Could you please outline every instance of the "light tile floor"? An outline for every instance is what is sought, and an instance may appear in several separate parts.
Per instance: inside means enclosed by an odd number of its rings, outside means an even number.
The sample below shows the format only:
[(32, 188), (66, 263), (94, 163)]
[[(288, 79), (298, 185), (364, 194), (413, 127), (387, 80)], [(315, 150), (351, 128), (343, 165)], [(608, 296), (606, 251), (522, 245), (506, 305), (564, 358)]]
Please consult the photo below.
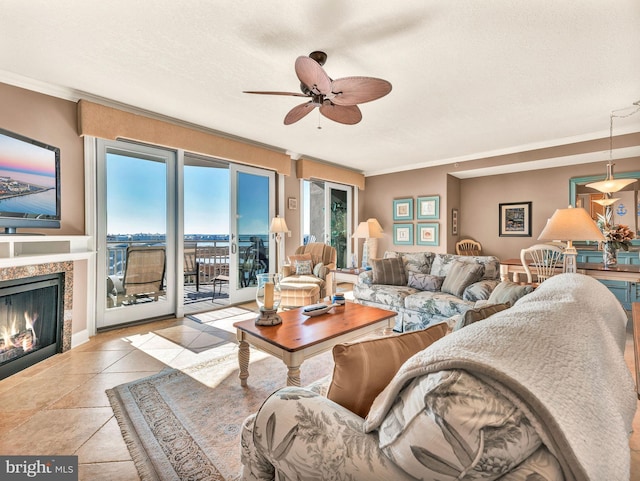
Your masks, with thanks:
[[(221, 342), (220, 338), (207, 333), (203, 325), (187, 319), (174, 319), (100, 333), (84, 345), (48, 359), (0, 382), (0, 453), (4, 455), (16, 454), (20, 455), (73, 454), (79, 456), (79, 479), (89, 481), (131, 481), (140, 479), (122, 437), (105, 393), (105, 389), (156, 373), (170, 365), (187, 365), (200, 355), (206, 355), (206, 346)], [(640, 412), (634, 419), (635, 434), (631, 437), (632, 461), (631, 480), (640, 480)], [(629, 328), (625, 356), (630, 369), (634, 368), (632, 336)], [(160, 330), (162, 336), (153, 335)]]

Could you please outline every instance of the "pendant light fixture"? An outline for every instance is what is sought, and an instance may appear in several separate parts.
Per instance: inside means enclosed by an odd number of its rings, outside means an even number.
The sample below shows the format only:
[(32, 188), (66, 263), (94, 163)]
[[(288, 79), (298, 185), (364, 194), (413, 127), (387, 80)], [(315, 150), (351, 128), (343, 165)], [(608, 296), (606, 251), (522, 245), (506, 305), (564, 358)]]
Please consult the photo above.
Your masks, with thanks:
[(603, 193), (608, 194), (607, 198), (593, 201), (603, 206), (611, 206), (617, 199), (612, 199), (610, 193), (617, 192), (636, 181), (636, 179), (615, 179), (613, 172), (613, 117), (624, 118), (631, 116), (640, 111), (640, 100), (632, 105), (636, 106), (635, 110), (625, 115), (617, 115), (614, 113), (625, 109), (615, 110), (611, 112), (610, 117), (609, 159), (607, 166), (607, 173), (606, 178), (602, 181), (586, 184), (586, 187), (595, 189)]

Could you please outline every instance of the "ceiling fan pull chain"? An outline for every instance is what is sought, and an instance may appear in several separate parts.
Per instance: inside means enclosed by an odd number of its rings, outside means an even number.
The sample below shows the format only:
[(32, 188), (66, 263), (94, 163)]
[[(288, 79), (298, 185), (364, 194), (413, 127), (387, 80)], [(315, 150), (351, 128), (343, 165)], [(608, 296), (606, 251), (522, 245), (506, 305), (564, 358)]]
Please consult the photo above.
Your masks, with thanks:
[(321, 122), (321, 114), (319, 109), (318, 111), (318, 124), (317, 129), (320, 130), (322, 129)]

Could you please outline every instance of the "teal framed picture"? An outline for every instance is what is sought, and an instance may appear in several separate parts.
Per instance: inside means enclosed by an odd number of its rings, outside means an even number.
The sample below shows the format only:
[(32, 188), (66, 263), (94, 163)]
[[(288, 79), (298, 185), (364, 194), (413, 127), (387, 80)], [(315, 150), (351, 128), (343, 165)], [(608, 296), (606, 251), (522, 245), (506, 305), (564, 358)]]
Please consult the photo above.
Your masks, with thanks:
[(414, 239), (413, 224), (393, 224), (393, 241), (394, 245), (414, 245)]
[(418, 245), (433, 246), (439, 246), (439, 223), (417, 223), (417, 233), (416, 240)]
[(440, 216), (439, 211), (439, 195), (433, 196), (426, 196), (417, 198), (416, 209), (416, 218), (422, 220), (435, 219), (439, 219)]
[(393, 199), (393, 220), (396, 221), (409, 220), (413, 220), (413, 198), (404, 198), (400, 199)]

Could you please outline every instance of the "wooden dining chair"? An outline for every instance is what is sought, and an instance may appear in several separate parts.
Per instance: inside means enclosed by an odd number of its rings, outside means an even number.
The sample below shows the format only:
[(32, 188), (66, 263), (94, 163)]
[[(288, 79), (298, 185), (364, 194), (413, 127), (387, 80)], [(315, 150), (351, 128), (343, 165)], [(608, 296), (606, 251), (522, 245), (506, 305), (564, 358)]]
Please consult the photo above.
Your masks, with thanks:
[(481, 255), (482, 248), (480, 243), (471, 239), (464, 239), (456, 243), (455, 247), (457, 255), (470, 256), (476, 256)]
[(558, 246), (547, 244), (537, 244), (528, 248), (522, 249), (520, 255), (521, 262), (527, 276), (527, 283), (533, 283), (533, 274), (536, 274), (536, 281), (540, 283), (552, 276), (560, 273), (563, 265), (563, 249)]

